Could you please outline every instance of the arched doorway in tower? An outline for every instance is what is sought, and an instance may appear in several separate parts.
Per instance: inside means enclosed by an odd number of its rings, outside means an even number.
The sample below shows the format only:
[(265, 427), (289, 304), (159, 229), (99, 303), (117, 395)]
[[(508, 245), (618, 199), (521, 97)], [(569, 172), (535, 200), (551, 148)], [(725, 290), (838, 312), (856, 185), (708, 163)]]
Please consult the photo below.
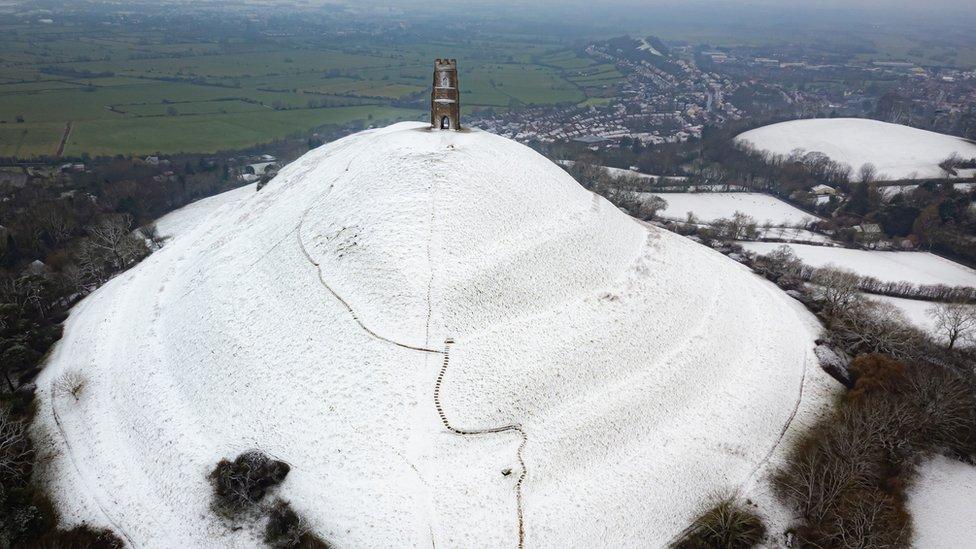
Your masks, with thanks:
[(450, 117), (446, 116), (442, 116), (440, 123), (440, 128), (443, 129), (451, 129)]

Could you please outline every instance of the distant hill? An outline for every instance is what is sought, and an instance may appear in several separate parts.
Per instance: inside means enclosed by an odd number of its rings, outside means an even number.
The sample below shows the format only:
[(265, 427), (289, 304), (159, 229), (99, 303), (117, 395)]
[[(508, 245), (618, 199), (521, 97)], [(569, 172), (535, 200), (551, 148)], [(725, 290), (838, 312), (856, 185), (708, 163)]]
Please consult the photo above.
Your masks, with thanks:
[(640, 40), (629, 36), (622, 36), (605, 41), (607, 46), (618, 55), (638, 63), (646, 62), (669, 74), (678, 75), (683, 72), (675, 63), (670, 50), (659, 38), (652, 36)]
[(967, 159), (976, 157), (976, 144), (957, 137), (890, 123), (867, 119), (836, 118), (797, 120), (779, 123), (752, 130), (739, 135), (737, 141), (779, 155), (787, 155), (796, 149), (821, 152), (837, 162), (847, 163), (855, 172), (865, 163), (873, 163), (879, 173), (888, 179), (931, 178), (942, 176), (939, 163), (954, 152)]

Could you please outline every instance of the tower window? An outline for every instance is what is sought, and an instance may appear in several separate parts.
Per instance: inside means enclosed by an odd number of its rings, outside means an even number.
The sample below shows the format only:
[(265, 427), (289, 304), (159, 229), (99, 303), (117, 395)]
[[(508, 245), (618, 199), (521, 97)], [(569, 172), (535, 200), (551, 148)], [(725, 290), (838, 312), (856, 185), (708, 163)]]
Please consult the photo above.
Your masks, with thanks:
[(443, 129), (451, 129), (450, 118), (447, 116), (443, 116), (441, 119), (440, 128)]

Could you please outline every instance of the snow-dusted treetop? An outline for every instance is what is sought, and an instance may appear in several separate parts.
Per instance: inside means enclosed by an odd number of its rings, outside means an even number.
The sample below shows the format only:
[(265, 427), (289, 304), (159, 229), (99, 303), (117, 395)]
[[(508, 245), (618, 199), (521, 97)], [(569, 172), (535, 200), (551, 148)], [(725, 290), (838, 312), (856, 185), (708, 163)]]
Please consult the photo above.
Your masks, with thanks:
[[(206, 474), (217, 460), (257, 446), (293, 467), (280, 491), (323, 537), (341, 547), (515, 547), (570, 546), (661, 546), (681, 530), (712, 491), (738, 489), (765, 504), (762, 512), (784, 517), (769, 501), (763, 466), (778, 454), (793, 418), (808, 414), (811, 384), (823, 376), (812, 365), (812, 332), (802, 310), (777, 290), (730, 260), (679, 236), (635, 222), (526, 146), (480, 131), (438, 132), (418, 123), (405, 123), (353, 135), (310, 152), (281, 171), (262, 191), (198, 208), (198, 222), (179, 217), (177, 234), (163, 249), (87, 298), (73, 311), (64, 336), (39, 382), (42, 425), (50, 429), (60, 452), (50, 466), (59, 505), (68, 519), (113, 527), (138, 547), (254, 546), (262, 524), (234, 531), (212, 514)], [(84, 381), (76, 397), (60, 388), (65, 374)]]

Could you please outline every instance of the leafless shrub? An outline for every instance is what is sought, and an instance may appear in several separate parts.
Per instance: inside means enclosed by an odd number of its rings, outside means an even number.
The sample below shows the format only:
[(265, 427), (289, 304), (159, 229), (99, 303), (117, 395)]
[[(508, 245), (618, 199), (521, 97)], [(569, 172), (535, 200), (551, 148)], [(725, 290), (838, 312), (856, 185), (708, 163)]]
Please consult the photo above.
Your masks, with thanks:
[(326, 549), (330, 546), (313, 533), (305, 518), (293, 510), (288, 502), (278, 499), (269, 510), (269, 516), (265, 531), (265, 542), (274, 548), (287, 549), (299, 548), (304, 549)]
[(712, 548), (735, 549), (749, 549), (759, 544), (764, 538), (766, 529), (760, 517), (753, 511), (731, 497), (726, 497), (705, 509), (693, 523), (686, 533), (673, 547), (680, 549), (708, 549)]
[(53, 390), (56, 395), (69, 396), (73, 397), (76, 401), (79, 400), (87, 381), (84, 375), (79, 370), (67, 370), (56, 379), (53, 383)]
[(166, 239), (160, 234), (156, 223), (152, 222), (145, 225), (139, 229), (140, 234), (149, 242), (152, 249), (157, 250), (161, 248), (165, 242)]
[(640, 218), (646, 220), (651, 220), (655, 218), (660, 210), (666, 209), (667, 203), (665, 200), (656, 195), (650, 195), (641, 200), (637, 211)]
[(233, 516), (241, 512), (254, 507), (264, 496), (270, 488), (282, 482), (290, 470), (290, 466), (285, 462), (274, 460), (259, 450), (252, 450), (240, 454), (233, 462), (223, 458), (209, 475), (210, 480), (213, 486), (215, 499), (214, 504), (215, 510), (226, 516)]

